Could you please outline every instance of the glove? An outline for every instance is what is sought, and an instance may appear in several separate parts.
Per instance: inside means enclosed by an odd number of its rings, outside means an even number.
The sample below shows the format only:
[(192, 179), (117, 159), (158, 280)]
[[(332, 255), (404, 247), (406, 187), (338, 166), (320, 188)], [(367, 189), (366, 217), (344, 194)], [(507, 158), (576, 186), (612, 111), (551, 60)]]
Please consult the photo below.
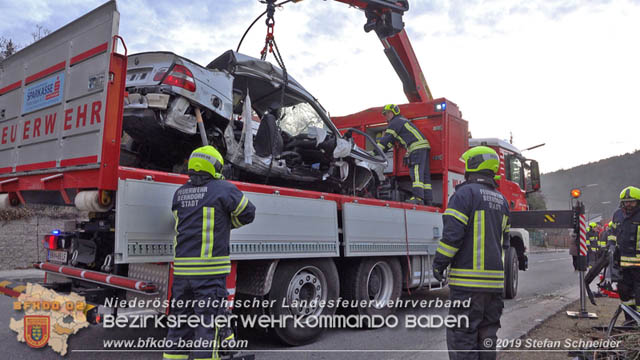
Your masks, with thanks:
[(445, 278), (444, 275), (445, 269), (446, 271), (446, 265), (445, 267), (437, 266), (435, 263), (433, 266), (433, 272), (434, 278), (440, 282), (443, 282)]

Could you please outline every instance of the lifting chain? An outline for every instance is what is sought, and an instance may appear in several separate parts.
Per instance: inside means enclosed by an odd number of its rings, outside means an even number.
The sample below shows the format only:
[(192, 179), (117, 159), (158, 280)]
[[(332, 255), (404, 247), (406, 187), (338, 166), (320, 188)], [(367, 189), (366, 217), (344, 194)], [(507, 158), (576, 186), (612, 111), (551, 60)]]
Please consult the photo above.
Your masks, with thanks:
[(272, 53), (278, 65), (282, 69), (283, 73), (284, 86), (282, 87), (281, 98), (281, 106), (284, 106), (285, 90), (288, 83), (288, 76), (286, 68), (274, 36), (274, 29), (275, 21), (274, 16), (276, 8), (293, 0), (288, 0), (284, 1), (279, 4), (276, 4), (276, 0), (262, 0), (261, 2), (267, 5), (266, 15), (267, 15), (265, 23), (267, 26), (267, 34), (265, 40), (265, 44), (261, 52), (261, 60), (265, 60), (268, 53)]
[(265, 60), (268, 52), (274, 53), (273, 46), (274, 48), (274, 29), (275, 21), (274, 16), (276, 5), (276, 0), (266, 0), (262, 3), (267, 3), (267, 17), (265, 21), (267, 28), (267, 32), (265, 40), (265, 44), (261, 52), (261, 60)]

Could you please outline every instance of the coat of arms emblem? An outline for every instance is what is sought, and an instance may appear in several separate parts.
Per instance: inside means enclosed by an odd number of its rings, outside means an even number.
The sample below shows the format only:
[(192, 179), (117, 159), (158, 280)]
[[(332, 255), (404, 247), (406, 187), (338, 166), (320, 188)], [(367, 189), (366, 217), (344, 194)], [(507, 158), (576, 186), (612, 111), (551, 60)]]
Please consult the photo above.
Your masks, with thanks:
[(35, 348), (40, 348), (45, 346), (48, 342), (50, 335), (50, 316), (44, 316), (28, 315), (24, 317), (24, 337), (26, 342), (30, 347)]

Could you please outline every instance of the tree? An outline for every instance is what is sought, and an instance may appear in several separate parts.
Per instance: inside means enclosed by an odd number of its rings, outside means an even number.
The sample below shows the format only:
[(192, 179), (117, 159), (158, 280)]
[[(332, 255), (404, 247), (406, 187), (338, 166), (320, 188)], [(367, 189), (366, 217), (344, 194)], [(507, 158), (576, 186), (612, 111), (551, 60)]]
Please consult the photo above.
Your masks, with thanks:
[(8, 39), (3, 37), (0, 37), (0, 61), (4, 60), (18, 51), (19, 47), (12, 39)]
[[(22, 46), (18, 44), (11, 39), (0, 35), (0, 62), (17, 52)], [(31, 33), (34, 42), (35, 42), (50, 34), (52, 32), (41, 25), (36, 25), (36, 30)]]
[(535, 193), (531, 193), (527, 194), (527, 201), (529, 206), (529, 210), (545, 210), (547, 209), (546, 202), (544, 197), (545, 196), (538, 192), (533, 192)]
[(41, 25), (36, 25), (36, 30), (33, 32), (31, 34), (33, 38), (33, 42), (35, 42), (50, 34), (51, 32), (49, 29), (45, 28)]

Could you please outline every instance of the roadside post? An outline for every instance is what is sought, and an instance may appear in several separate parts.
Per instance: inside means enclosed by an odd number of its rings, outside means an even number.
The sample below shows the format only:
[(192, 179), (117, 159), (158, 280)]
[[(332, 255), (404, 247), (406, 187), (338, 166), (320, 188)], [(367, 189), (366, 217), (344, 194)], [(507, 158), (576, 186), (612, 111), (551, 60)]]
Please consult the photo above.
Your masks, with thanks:
[[(577, 238), (573, 241), (579, 241), (579, 251), (578, 262), (579, 280), (580, 302), (580, 311), (568, 311), (566, 312), (569, 317), (576, 318), (597, 318), (597, 314), (587, 312), (586, 307), (586, 292), (584, 280), (587, 267), (586, 225), (586, 219), (584, 211), (585, 208), (583, 203), (578, 200), (574, 206), (573, 205), (575, 215), (576, 215), (574, 232)], [(576, 189), (571, 191), (572, 198), (576, 198), (580, 196), (580, 191)]]

